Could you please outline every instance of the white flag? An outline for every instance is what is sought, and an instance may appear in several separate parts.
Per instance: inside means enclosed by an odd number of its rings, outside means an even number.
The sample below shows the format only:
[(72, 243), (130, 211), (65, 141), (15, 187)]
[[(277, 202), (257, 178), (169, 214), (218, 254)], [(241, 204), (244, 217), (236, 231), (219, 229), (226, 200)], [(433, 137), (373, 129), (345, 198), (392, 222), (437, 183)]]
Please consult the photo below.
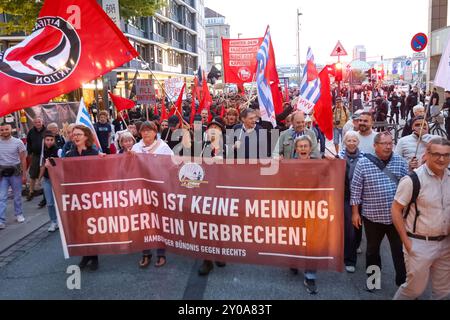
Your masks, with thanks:
[(449, 34), (449, 39), (447, 39), (447, 45), (445, 50), (441, 58), (437, 73), (436, 74), (434, 82), (434, 85), (442, 88), (446, 90), (450, 90), (450, 36)]
[(101, 147), (96, 132), (95, 128), (92, 122), (91, 117), (88, 111), (84, 102), (84, 98), (81, 98), (79, 109), (76, 121), (76, 125), (83, 125), (89, 128), (91, 131), (94, 137), (97, 147), (101, 152)]

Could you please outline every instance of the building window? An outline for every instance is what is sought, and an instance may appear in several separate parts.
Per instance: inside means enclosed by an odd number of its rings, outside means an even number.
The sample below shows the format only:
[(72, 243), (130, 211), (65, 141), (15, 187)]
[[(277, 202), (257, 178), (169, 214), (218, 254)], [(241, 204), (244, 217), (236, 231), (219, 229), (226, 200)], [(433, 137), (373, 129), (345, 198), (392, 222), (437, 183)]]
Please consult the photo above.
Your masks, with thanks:
[(162, 64), (163, 64), (163, 50), (161, 48), (157, 47), (156, 49), (156, 53), (157, 63)]

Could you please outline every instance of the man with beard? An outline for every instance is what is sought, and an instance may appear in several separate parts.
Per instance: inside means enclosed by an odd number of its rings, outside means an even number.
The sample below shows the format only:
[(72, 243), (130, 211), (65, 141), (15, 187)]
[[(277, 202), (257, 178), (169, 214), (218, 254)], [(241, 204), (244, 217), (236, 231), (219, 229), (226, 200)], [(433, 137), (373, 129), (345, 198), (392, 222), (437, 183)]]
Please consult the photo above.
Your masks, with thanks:
[(376, 134), (373, 130), (373, 118), (371, 113), (367, 112), (363, 112), (359, 118), (359, 126), (358, 137), (360, 141), (359, 150), (365, 154), (375, 154), (374, 141)]
[[(420, 167), (421, 164), (426, 151), (426, 147), (428, 143), (433, 139), (438, 137), (429, 134), (429, 124), (425, 121), (424, 117), (417, 117), (412, 120), (412, 126), (413, 132), (411, 135), (404, 137), (399, 140), (395, 150), (395, 152), (402, 157), (408, 162), (409, 166), (409, 170), (412, 171)], [(421, 140), (419, 142), (419, 137), (422, 132)]]
[(40, 170), (40, 161), (42, 150), (42, 143), (46, 129), (43, 124), (42, 118), (38, 117), (33, 120), (33, 128), (28, 132), (27, 139), (27, 151), (30, 158), (30, 167), (29, 171), (30, 181), (29, 194), (27, 197), (27, 201), (31, 201), (35, 196), (34, 191), (36, 182), (39, 176)]
[(12, 137), (12, 128), (10, 124), (2, 123), (4, 124), (0, 124), (0, 230), (5, 229), (6, 227), (6, 214), (8, 195), (8, 191), (11, 186), (14, 198), (14, 206), (17, 222), (21, 223), (25, 222), (22, 209), (22, 183), (26, 183), (27, 178), (26, 171), (26, 149), (22, 141), (19, 139)]

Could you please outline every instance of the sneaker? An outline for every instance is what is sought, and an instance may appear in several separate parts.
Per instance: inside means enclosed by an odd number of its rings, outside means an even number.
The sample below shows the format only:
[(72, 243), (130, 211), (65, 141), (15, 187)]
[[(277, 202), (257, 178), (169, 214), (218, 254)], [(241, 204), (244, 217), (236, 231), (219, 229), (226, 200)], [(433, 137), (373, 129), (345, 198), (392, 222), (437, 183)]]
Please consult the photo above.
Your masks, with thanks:
[(354, 266), (346, 266), (345, 268), (348, 274), (349, 273), (355, 273), (356, 269)]
[(24, 223), (25, 221), (25, 219), (23, 215), (18, 215), (16, 218), (17, 222), (20, 223)]
[(307, 279), (305, 279), (304, 282), (304, 284), (308, 293), (312, 295), (314, 295), (318, 293), (317, 286), (316, 288), (315, 280)]
[(59, 228), (57, 223), (54, 223), (52, 222), (49, 227), (48, 230), (48, 232), (52, 233), (56, 231)]
[(357, 254), (362, 254), (362, 249), (360, 248), (357, 249)]
[(2, 230), (6, 228), (6, 225), (4, 223), (0, 223), (0, 230)]
[(201, 276), (207, 276), (214, 267), (214, 266), (213, 262), (208, 260), (204, 260), (201, 266), (198, 271), (198, 274)]

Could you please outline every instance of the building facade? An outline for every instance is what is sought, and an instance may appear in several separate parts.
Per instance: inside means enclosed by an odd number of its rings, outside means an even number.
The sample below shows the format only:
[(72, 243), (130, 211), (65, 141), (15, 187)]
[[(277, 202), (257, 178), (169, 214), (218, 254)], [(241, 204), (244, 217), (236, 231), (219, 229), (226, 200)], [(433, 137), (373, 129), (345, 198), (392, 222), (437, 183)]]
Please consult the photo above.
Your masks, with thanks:
[(357, 60), (361, 61), (366, 62), (367, 58), (367, 52), (365, 46), (361, 45), (357, 45), (359, 46), (355, 46), (353, 50), (353, 60)]
[(207, 64), (206, 66), (208, 71), (211, 70), (212, 66), (216, 66), (219, 70), (223, 70), (223, 65), (222, 38), (230, 38), (230, 25), (227, 24), (224, 16), (218, 13), (211, 9), (206, 7), (205, 10), (205, 26), (206, 30), (207, 52)]
[[(450, 26), (448, 26), (448, 0), (429, 0), (428, 30), (429, 42), (427, 49), (427, 84), (428, 88), (433, 88), (433, 83), (443, 52), (444, 52), (450, 37)], [(439, 93), (443, 95), (444, 89), (450, 89), (450, 88), (438, 88)]]

